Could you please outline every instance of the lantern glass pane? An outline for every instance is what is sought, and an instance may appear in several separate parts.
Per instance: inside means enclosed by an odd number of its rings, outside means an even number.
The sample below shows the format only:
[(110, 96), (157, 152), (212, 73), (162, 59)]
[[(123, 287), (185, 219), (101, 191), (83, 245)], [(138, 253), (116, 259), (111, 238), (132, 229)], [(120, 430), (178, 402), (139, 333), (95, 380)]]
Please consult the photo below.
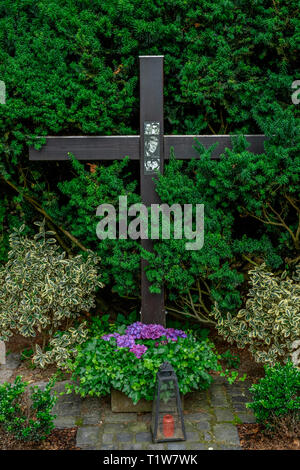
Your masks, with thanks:
[(156, 404), (156, 410), (153, 410), (153, 417), (152, 428), (155, 441), (169, 441), (183, 440), (185, 439), (183, 425), (180, 403), (178, 401), (179, 394), (178, 393), (177, 382), (172, 378), (163, 377), (158, 381), (159, 398), (157, 394), (155, 402)]

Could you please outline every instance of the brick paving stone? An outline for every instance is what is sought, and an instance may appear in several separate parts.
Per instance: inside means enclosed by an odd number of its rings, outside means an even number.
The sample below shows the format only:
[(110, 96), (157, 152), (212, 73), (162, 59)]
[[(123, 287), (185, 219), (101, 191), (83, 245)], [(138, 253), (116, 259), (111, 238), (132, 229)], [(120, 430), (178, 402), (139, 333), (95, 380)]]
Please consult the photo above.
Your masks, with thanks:
[(213, 441), (214, 440), (213, 436), (211, 432), (205, 432), (204, 435), (204, 441), (209, 442)]
[(152, 444), (147, 446), (147, 450), (163, 450), (165, 449), (165, 445), (162, 443), (158, 443), (156, 444)]
[(251, 412), (237, 412), (236, 414), (238, 417), (242, 422), (243, 423), (255, 423), (256, 421), (254, 414)]
[(81, 412), (82, 418), (82, 424), (92, 424), (96, 425), (97, 424), (101, 424), (101, 413), (99, 412), (89, 413), (91, 414), (82, 413), (82, 409)]
[(128, 430), (135, 433), (144, 432), (149, 430), (149, 426), (147, 423), (141, 422), (137, 422), (135, 423), (131, 423), (127, 425)]
[(186, 432), (187, 441), (196, 442), (200, 441), (199, 440), (199, 433), (197, 432)]
[(216, 450), (242, 450), (241, 446), (240, 445), (236, 446), (230, 445), (228, 444), (224, 445), (220, 444), (218, 445)]
[(125, 425), (121, 423), (105, 423), (102, 428), (103, 433), (110, 433), (119, 432), (125, 428)]
[(216, 408), (215, 413), (218, 422), (234, 421), (234, 415), (232, 411), (228, 408)]
[(224, 385), (228, 384), (228, 382), (225, 377), (217, 376), (215, 377), (214, 377), (212, 386), (217, 385)]
[(214, 408), (215, 407), (224, 407), (228, 406), (228, 402), (226, 393), (224, 389), (220, 387), (219, 386), (217, 390), (215, 387), (212, 391), (211, 389), (211, 402)]
[(249, 397), (248, 397), (244, 395), (236, 395), (232, 397), (232, 402), (235, 403), (245, 403), (249, 401)]
[(233, 407), (236, 412), (247, 412), (247, 407), (246, 409), (245, 403), (233, 403)]
[(225, 385), (225, 387), (232, 396), (235, 395), (240, 395), (244, 390), (244, 385), (238, 382), (236, 383), (230, 384), (227, 382), (223, 385)]
[(128, 449), (129, 450), (141, 450), (145, 449), (145, 446), (141, 443), (135, 443), (131, 445), (130, 445)]
[(187, 448), (187, 446), (185, 442), (177, 442), (179, 443), (173, 442), (175, 443), (167, 443), (167, 449), (170, 450), (186, 450)]
[(133, 440), (134, 435), (133, 433), (124, 432), (116, 434), (116, 438), (117, 442), (132, 442)]
[(198, 444), (192, 443), (194, 444), (191, 444), (187, 446), (188, 450), (208, 450), (208, 446), (210, 445), (203, 443), (196, 443)]
[(204, 422), (199, 422), (195, 423), (195, 426), (197, 430), (202, 431), (206, 431), (210, 429), (210, 425), (209, 422), (206, 422), (202, 421)]
[(136, 421), (137, 419), (136, 413), (106, 413), (104, 417), (104, 420), (109, 423), (126, 423)]
[(224, 382), (222, 381), (217, 381), (215, 379), (211, 385), (208, 390), (211, 391), (215, 391), (220, 389), (224, 389)]
[(217, 441), (226, 442), (231, 444), (238, 445), (240, 444), (238, 433), (236, 426), (232, 424), (227, 423), (225, 424), (216, 424), (214, 427), (214, 434)]
[(201, 413), (191, 413), (184, 415), (184, 419), (187, 420), (192, 423), (193, 422), (206, 422), (210, 420), (211, 419), (211, 415), (207, 413), (203, 412)]
[(58, 417), (54, 419), (54, 426), (59, 429), (70, 428), (71, 428), (77, 425), (77, 418), (74, 416), (58, 416)]
[(107, 434), (103, 434), (102, 441), (103, 444), (112, 444), (114, 440), (114, 434), (109, 433)]
[(94, 448), (99, 446), (100, 440), (100, 428), (97, 426), (83, 426), (78, 428), (76, 441), (76, 445), (81, 448), (90, 448), (88, 449)]
[(80, 416), (81, 409), (81, 405), (80, 402), (74, 402), (70, 401), (66, 402), (60, 402), (58, 401), (56, 405), (53, 409), (54, 414), (60, 414), (58, 415), (62, 417), (65, 416), (76, 416), (76, 417)]
[(152, 437), (150, 432), (141, 432), (136, 434), (136, 442), (144, 442), (149, 443), (147, 442), (152, 442)]
[(186, 420), (185, 421), (185, 430), (188, 431), (195, 431), (196, 423), (190, 422)]

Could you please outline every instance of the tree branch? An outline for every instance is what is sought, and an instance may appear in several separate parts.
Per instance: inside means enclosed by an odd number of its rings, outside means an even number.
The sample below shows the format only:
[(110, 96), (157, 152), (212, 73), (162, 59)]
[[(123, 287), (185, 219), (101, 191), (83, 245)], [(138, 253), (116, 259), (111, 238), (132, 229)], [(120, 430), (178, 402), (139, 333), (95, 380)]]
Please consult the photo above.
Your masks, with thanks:
[(76, 245), (82, 250), (86, 252), (89, 251), (87, 248), (82, 245), (80, 241), (69, 232), (55, 222), (53, 218), (42, 208), (36, 200), (29, 196), (25, 194), (18, 188), (12, 183), (4, 178), (5, 177), (1, 176), (4, 181), (12, 188), (17, 192), (23, 196), (29, 203), (51, 223), (56, 227), (68, 238)]

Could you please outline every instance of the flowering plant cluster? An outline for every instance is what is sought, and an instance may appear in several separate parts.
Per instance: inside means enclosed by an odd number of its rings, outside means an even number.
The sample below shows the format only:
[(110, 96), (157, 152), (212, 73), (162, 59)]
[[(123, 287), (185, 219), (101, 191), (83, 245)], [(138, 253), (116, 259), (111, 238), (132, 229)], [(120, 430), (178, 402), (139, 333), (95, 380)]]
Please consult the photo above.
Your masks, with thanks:
[(185, 332), (175, 328), (165, 328), (160, 325), (153, 324), (145, 325), (139, 322), (129, 323), (110, 323), (101, 321), (92, 327), (90, 339), (83, 345), (78, 347), (78, 353), (71, 367), (73, 384), (69, 387), (82, 396), (103, 396), (109, 394), (113, 388), (124, 393), (136, 404), (140, 399), (153, 400), (157, 372), (164, 361), (168, 361), (174, 369), (177, 375), (180, 392), (185, 394), (193, 390), (208, 388), (212, 381), (211, 371), (220, 371), (219, 358), (212, 342), (206, 337), (195, 337), (191, 331)]
[[(155, 324), (149, 324), (147, 325), (140, 322), (135, 322), (127, 327), (125, 334), (113, 333), (101, 336), (104, 341), (110, 341), (112, 337), (116, 339), (117, 348), (127, 348), (139, 359), (148, 349), (147, 345), (136, 343), (136, 340), (153, 340), (165, 337), (166, 339), (161, 342), (161, 344), (167, 344), (168, 340), (176, 342), (180, 338), (185, 338), (188, 336), (184, 331), (172, 328), (166, 328), (161, 325)], [(156, 342), (154, 347), (158, 347), (160, 343)]]

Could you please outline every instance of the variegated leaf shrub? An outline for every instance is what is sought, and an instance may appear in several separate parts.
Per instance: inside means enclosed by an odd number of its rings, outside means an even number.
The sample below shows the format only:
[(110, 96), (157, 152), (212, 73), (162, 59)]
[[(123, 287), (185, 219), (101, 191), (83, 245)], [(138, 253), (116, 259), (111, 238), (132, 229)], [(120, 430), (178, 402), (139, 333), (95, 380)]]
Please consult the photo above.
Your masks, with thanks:
[(218, 332), (231, 343), (236, 342), (238, 347), (242, 348), (249, 344), (249, 349), (257, 361), (273, 366), (277, 362), (284, 363), (293, 356), (294, 347), (300, 337), (300, 264), (296, 268), (295, 273), (290, 279), (285, 271), (280, 278), (267, 271), (264, 263), (249, 271), (251, 285), (245, 307), (234, 317), (229, 313), (224, 318), (216, 303), (212, 313), (217, 321)]
[[(81, 255), (68, 259), (65, 252), (61, 252), (54, 238), (48, 238), (55, 232), (45, 231), (45, 223), (36, 222), (40, 232), (31, 239), (23, 235), (24, 226), (10, 234), (10, 250), (7, 264), (0, 269), (0, 340), (6, 341), (15, 333), (19, 334), (30, 339), (34, 351), (33, 362), (43, 368), (46, 364), (55, 363), (61, 368), (75, 352), (75, 347), (86, 339), (87, 333), (84, 322), (79, 323), (79, 318), (83, 311), (87, 311), (94, 306), (95, 290), (102, 285), (98, 278), (97, 265), (98, 259), (92, 253), (88, 253), (85, 260)], [(36, 343), (38, 336), (40, 345)]]

